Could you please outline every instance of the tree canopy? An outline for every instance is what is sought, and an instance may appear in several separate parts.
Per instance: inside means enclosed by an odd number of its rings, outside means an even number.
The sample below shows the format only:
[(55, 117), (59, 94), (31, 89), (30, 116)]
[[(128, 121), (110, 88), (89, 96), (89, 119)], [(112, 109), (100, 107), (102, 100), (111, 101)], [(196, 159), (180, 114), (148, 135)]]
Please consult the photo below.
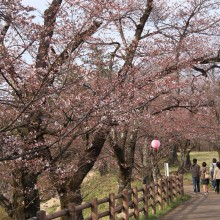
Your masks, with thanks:
[[(201, 139), (214, 142), (218, 147), (219, 113), (219, 64), (220, 4), (218, 0), (185, 1), (123, 0), (82, 0), (73, 1), (67, 0), (54, 0), (49, 3), (41, 18), (36, 18), (36, 9), (30, 6), (25, 6), (21, 0), (5, 0), (0, 3), (0, 120), (0, 161), (4, 168), (0, 171), (4, 177), (3, 181), (11, 193), (7, 195), (0, 189), (0, 203), (13, 218), (22, 214), (26, 217), (32, 217), (39, 208), (40, 199), (37, 185), (39, 176), (47, 173), (58, 193), (63, 207), (70, 201), (81, 204), (80, 186), (87, 173), (91, 170), (105, 145), (112, 147), (122, 172), (126, 170), (130, 182), (137, 144), (145, 148), (145, 142), (157, 137), (164, 141), (164, 148), (161, 152), (161, 156), (169, 154), (172, 145), (184, 141)], [(126, 187), (127, 181), (122, 188)]]

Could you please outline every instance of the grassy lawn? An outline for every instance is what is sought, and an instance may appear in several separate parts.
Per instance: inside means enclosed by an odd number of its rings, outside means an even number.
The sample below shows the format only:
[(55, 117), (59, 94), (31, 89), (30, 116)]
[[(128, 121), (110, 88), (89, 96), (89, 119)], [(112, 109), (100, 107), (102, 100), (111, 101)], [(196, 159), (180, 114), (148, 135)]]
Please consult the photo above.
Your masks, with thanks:
[[(215, 151), (211, 151), (213, 152), (191, 152), (190, 154), (190, 158), (192, 162), (193, 158), (196, 158), (197, 160), (198, 165), (202, 166), (202, 162), (206, 162), (207, 164), (207, 166), (209, 169), (212, 163), (212, 159), (215, 158), (218, 160), (218, 153)], [(184, 184), (192, 184), (192, 180), (191, 173), (188, 173), (184, 174), (183, 179), (184, 177)], [(209, 185), (210, 187), (210, 184)]]
[(218, 161), (218, 153), (215, 151), (211, 151), (209, 152), (191, 152), (190, 154), (191, 162), (193, 158), (195, 158), (199, 161), (196, 162), (201, 166), (202, 162), (206, 162), (209, 168), (211, 165), (213, 157), (214, 159), (215, 157)]
[(9, 220), (12, 218), (9, 218), (2, 207), (0, 205), (0, 219), (3, 220)]

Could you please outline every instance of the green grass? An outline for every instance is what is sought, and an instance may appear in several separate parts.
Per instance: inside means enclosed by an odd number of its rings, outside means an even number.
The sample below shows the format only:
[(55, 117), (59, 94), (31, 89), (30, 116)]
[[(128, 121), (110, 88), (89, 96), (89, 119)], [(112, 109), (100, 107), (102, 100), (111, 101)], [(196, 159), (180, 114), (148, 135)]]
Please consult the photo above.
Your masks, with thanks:
[[(202, 162), (206, 162), (207, 164), (208, 169), (210, 167), (212, 163), (212, 159), (215, 158), (218, 160), (218, 153), (216, 151), (200, 152), (196, 152), (194, 151), (190, 153), (190, 158), (192, 162), (193, 158), (196, 158), (197, 160), (198, 165), (202, 166)], [(189, 173), (184, 174), (183, 176), (184, 180), (184, 184), (192, 184), (192, 179), (190, 171)], [(209, 185), (210, 187), (210, 184)]]
[[(110, 173), (106, 175), (102, 176), (100, 176), (99, 172), (92, 172), (93, 174), (85, 180), (82, 185), (81, 192), (82, 190), (83, 200), (85, 202), (89, 202), (93, 200), (95, 198), (101, 199), (107, 197), (109, 197), (109, 193), (113, 193), (117, 194), (118, 187), (117, 183), (117, 179), (115, 175)], [(107, 203), (105, 204), (103, 204), (99, 205), (99, 212), (105, 211), (107, 209), (108, 205)], [(86, 217), (90, 216), (91, 212), (91, 211), (90, 207), (89, 209), (85, 209), (83, 212), (84, 217)]]
[(58, 207), (57, 205), (50, 207), (47, 209), (47, 213), (51, 214), (55, 212), (56, 212), (56, 211)]
[[(191, 197), (189, 195), (185, 195), (181, 197), (178, 197), (175, 201), (168, 203), (170, 204), (166, 207), (162, 207), (164, 208), (162, 210), (156, 209), (156, 213), (155, 215), (149, 214), (148, 219), (151, 220), (159, 220), (161, 216), (165, 215), (166, 214), (171, 210), (176, 207), (180, 205), (184, 202), (190, 199)], [(140, 220), (144, 220), (145, 219), (142, 215), (140, 218)]]
[(210, 151), (206, 152), (191, 152), (190, 154), (191, 162), (193, 158), (196, 158), (197, 160), (197, 162), (201, 167), (202, 163), (202, 162), (206, 162), (208, 167), (210, 167), (212, 163), (212, 159), (215, 158), (218, 160), (219, 160), (218, 157), (218, 153), (215, 151)]
[(92, 176), (86, 179), (83, 183), (81, 188), (84, 200), (86, 202), (90, 201), (96, 197), (99, 199), (108, 196), (110, 192), (116, 193), (118, 188), (117, 187), (117, 180), (115, 175), (113, 174), (109, 174), (102, 176), (100, 176), (99, 172), (95, 172)]
[[(83, 195), (87, 197), (84, 198), (84, 202), (88, 202), (95, 198), (96, 196), (99, 200), (105, 197), (108, 197), (110, 192), (117, 194), (117, 183), (116, 176), (112, 174), (109, 174), (104, 176), (100, 176), (98, 172), (95, 175), (85, 181), (82, 188)], [(184, 195), (182, 198), (180, 197), (176, 200), (170, 203), (169, 206), (165, 207), (160, 212), (159, 208), (156, 212), (156, 215), (149, 215), (149, 219), (156, 219), (165, 214), (172, 209), (179, 205), (183, 202), (189, 199), (191, 197), (188, 195)], [(143, 184), (142, 185), (142, 181), (136, 181), (132, 182), (132, 187), (136, 187), (141, 188)], [(99, 212), (101, 212), (107, 210), (108, 206), (108, 204), (101, 204), (103, 205), (99, 205)], [(89, 217), (91, 212), (89, 208), (83, 212), (84, 217)], [(184, 176), (186, 179), (191, 181), (190, 173)], [(175, 171), (179, 168), (177, 167), (173, 167), (173, 170)], [(105, 219), (109, 219), (109, 217), (105, 217), (107, 218), (103, 218), (103, 220)]]
[(0, 205), (0, 219), (3, 220), (11, 220), (10, 216), (9, 218), (8, 216), (2, 207)]
[[(206, 162), (207, 163), (207, 167), (210, 167), (212, 163), (212, 159), (215, 158), (217, 159), (217, 161), (219, 160), (218, 155), (219, 154), (215, 151), (200, 152), (196, 151), (192, 151), (190, 154), (190, 159), (192, 163), (193, 158), (196, 158), (197, 160), (198, 165), (202, 166), (202, 162)], [(183, 175), (184, 180), (184, 184), (191, 184), (192, 180), (191, 173), (189, 172)], [(170, 173), (174, 172), (178, 170), (178, 166), (170, 166), (169, 169)], [(161, 173), (164, 174), (164, 167), (161, 167)], [(179, 153), (178, 152), (178, 157), (180, 157)]]

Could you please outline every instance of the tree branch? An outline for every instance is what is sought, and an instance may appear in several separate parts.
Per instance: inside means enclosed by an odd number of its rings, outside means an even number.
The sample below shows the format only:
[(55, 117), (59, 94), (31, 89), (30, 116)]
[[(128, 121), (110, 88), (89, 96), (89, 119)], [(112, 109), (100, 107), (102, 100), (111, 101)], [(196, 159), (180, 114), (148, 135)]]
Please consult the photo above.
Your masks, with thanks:
[(44, 68), (48, 66), (48, 53), (51, 40), (53, 33), (56, 20), (57, 13), (61, 5), (62, 1), (63, 0), (53, 0), (53, 1), (50, 6), (44, 13), (44, 24), (45, 30), (41, 35), (41, 39), (40, 44), (38, 50), (36, 61), (36, 68), (40, 68), (40, 67)]

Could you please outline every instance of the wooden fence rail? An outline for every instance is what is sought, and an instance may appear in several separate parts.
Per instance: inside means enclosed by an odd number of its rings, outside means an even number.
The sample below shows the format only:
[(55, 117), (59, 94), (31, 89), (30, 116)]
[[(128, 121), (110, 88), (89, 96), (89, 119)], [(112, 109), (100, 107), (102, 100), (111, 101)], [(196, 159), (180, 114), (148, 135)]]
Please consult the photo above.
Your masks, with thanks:
[[(160, 210), (169, 205), (170, 202), (174, 200), (179, 196), (183, 196), (184, 192), (183, 187), (183, 178), (181, 174), (180, 176), (176, 176), (164, 177), (159, 180), (157, 184), (152, 183), (149, 185), (144, 185), (139, 189), (135, 187), (131, 190), (124, 190), (122, 194), (118, 194), (110, 193), (108, 198), (99, 199), (95, 198), (90, 202), (80, 205), (69, 204), (67, 209), (58, 211), (52, 214), (46, 215), (46, 211), (41, 210), (37, 213), (37, 217), (32, 218), (28, 220), (49, 220), (58, 218), (63, 216), (67, 216), (69, 220), (77, 220), (77, 213), (85, 210), (86, 209), (90, 209), (90, 216), (84, 218), (84, 220), (95, 220), (103, 218), (108, 216), (110, 220), (116, 220), (114, 219), (125, 220), (129, 220), (130, 216), (134, 219), (139, 219), (141, 214), (147, 220), (149, 212), (156, 215), (156, 206)], [(105, 204), (106, 204), (106, 210), (99, 213), (99, 206)]]

